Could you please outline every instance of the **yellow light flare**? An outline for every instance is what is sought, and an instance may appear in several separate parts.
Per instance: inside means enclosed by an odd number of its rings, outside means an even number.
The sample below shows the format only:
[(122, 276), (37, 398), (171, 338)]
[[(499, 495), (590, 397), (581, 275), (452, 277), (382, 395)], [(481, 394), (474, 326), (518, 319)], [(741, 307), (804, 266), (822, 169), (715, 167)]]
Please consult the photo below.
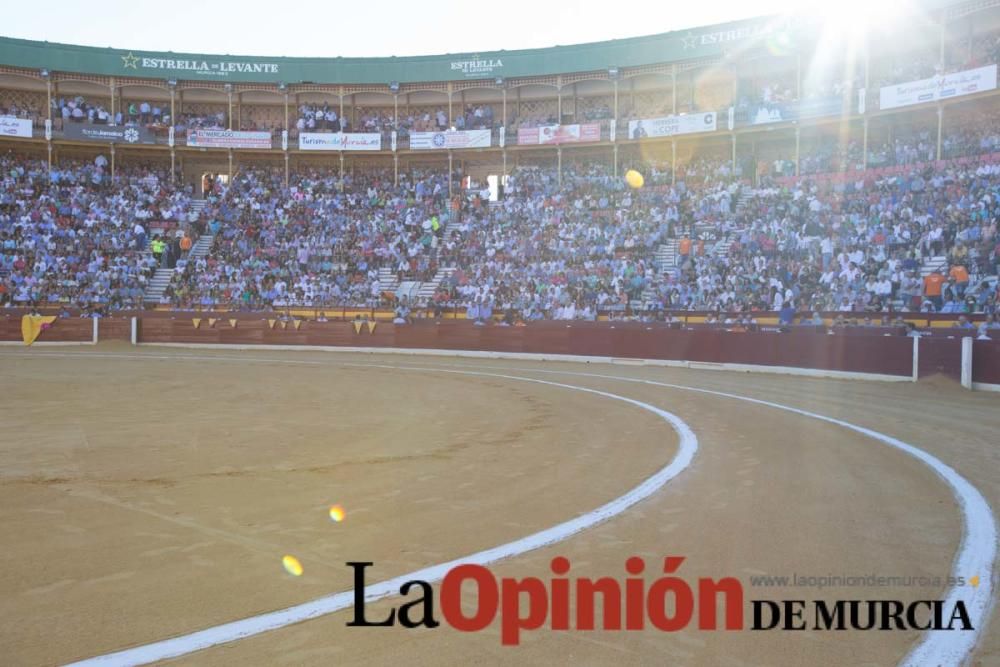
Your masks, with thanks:
[(303, 567), (297, 558), (291, 555), (285, 555), (282, 560), (283, 568), (290, 574), (297, 577), (303, 575)]
[(346, 515), (344, 510), (342, 506), (338, 504), (332, 505), (329, 510), (329, 515), (331, 519), (335, 522), (339, 522), (343, 521)]
[(635, 170), (628, 170), (625, 175), (625, 179), (628, 185), (636, 190), (644, 186), (644, 178), (642, 174)]

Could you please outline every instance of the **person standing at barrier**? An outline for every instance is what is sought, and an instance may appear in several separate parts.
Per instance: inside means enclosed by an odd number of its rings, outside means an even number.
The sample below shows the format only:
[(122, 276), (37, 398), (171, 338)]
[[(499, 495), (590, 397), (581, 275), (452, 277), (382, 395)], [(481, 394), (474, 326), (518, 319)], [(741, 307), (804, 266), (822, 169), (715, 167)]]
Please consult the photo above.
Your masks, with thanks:
[(942, 303), (942, 288), (946, 279), (939, 271), (935, 270), (929, 274), (924, 278), (924, 296), (933, 303), (935, 310), (940, 310)]
[(480, 314), (479, 301), (477, 300), (469, 304), (466, 311), (466, 319), (471, 322), (478, 323), (480, 318)]
[(954, 282), (959, 297), (963, 297), (968, 286), (970, 280), (968, 271), (964, 265), (956, 263), (951, 266), (949, 272), (949, 276)]
[(779, 325), (784, 327), (791, 326), (794, 322), (795, 310), (789, 301), (784, 301), (779, 312)]

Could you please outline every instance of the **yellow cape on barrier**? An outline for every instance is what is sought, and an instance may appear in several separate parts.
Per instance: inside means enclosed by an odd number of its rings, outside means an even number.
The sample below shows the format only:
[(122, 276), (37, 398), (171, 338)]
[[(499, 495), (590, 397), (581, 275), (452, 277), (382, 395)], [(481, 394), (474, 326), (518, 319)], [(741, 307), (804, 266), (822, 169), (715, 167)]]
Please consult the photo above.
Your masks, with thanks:
[(43, 326), (52, 324), (57, 318), (56, 316), (43, 316), (23, 315), (21, 325), (22, 337), (25, 344), (29, 346), (37, 339), (43, 329)]

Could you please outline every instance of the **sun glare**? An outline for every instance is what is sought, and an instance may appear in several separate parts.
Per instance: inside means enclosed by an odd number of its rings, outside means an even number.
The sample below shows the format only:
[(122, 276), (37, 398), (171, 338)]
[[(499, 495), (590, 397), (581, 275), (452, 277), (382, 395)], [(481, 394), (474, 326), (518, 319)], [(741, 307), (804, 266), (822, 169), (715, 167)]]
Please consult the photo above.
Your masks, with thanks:
[(808, 9), (802, 13), (805, 17), (816, 17), (821, 21), (824, 32), (834, 33), (846, 37), (860, 37), (871, 31), (884, 27), (890, 22), (905, 21), (914, 15), (915, 7), (907, 0), (898, 1), (892, 0), (843, 0), (833, 3), (816, 0), (812, 0), (806, 5)]

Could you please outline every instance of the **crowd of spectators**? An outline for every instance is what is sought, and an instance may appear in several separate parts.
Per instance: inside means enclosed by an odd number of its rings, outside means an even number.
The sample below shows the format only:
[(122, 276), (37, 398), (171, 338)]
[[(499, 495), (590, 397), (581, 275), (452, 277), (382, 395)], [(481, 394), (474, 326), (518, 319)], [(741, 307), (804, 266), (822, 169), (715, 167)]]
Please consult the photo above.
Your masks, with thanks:
[[(294, 172), (287, 187), (283, 170), (261, 167), (242, 170), (226, 190), (213, 196), (205, 214), (216, 242), (208, 256), (183, 266), (162, 301), (177, 308), (279, 309), (289, 307), (377, 306), (393, 301), (383, 282), (386, 269), (399, 280), (427, 281), (453, 267), (427, 302), (408, 302), (404, 308), (473, 308), (473, 315), (508, 313), (512, 319), (588, 319), (603, 313), (682, 310), (742, 313), (761, 311), (884, 313), (891, 311), (990, 312), (996, 310), (1000, 206), (1000, 165), (992, 161), (997, 135), (995, 116), (985, 112), (955, 124), (944, 137), (944, 147), (958, 158), (934, 163), (935, 141), (921, 124), (895, 126), (891, 141), (870, 148), (870, 166), (909, 166), (905, 171), (855, 171), (846, 179), (813, 178), (813, 174), (859, 157), (857, 143), (835, 144), (817, 136), (802, 142), (802, 176), (790, 179), (783, 160), (753, 188), (750, 174), (724, 150), (678, 161), (676, 170), (651, 162), (635, 165), (647, 175), (645, 187), (634, 191), (607, 164), (592, 160), (564, 160), (561, 179), (553, 164), (522, 165), (511, 172), (501, 201), (485, 201), (481, 183), (463, 191), (462, 173), (454, 173), (450, 195), (447, 174), (431, 170), (403, 170), (396, 185), (391, 171), (356, 170), (341, 177), (338, 170), (312, 168)], [(157, 265), (172, 267), (180, 253), (162, 239), (148, 252), (152, 223), (173, 225), (182, 236), (189, 219), (190, 192), (171, 187), (165, 171), (122, 166), (112, 186), (105, 157), (90, 163), (63, 163), (49, 172), (41, 162), (8, 156), (0, 164), (0, 272), (3, 303), (61, 302), (106, 304), (113, 308), (138, 306), (146, 279)], [(658, 254), (667, 243), (676, 248), (677, 264), (661, 266)], [(939, 271), (926, 278), (920, 271), (930, 257), (943, 257)]]
[(790, 119), (789, 110), (798, 100), (798, 92), (794, 69), (785, 68), (783, 72), (779, 72), (762, 77), (743, 77), (737, 82), (737, 95), (734, 106), (735, 120), (740, 123), (763, 124)]
[[(676, 283), (666, 282), (670, 307), (716, 310), (779, 310), (787, 304), (799, 311), (885, 312), (890, 308), (927, 312), (979, 312), (996, 308), (996, 288), (980, 289), (977, 281), (997, 275), (998, 256), (997, 220), (1000, 216), (1000, 164), (966, 163), (924, 168), (878, 179), (859, 174), (857, 181), (820, 186), (806, 178), (789, 187), (760, 187), (745, 198), (742, 214), (736, 219), (732, 245), (727, 255), (686, 256)], [(946, 256), (947, 267), (928, 283), (920, 274), (924, 258)]]
[[(112, 183), (106, 157), (87, 163), (65, 161), (49, 170), (46, 162), (8, 155), (0, 157), (0, 306), (25, 306), (46, 303), (86, 309), (98, 307), (107, 310), (140, 307), (146, 283), (159, 263), (170, 260), (174, 244), (192, 222), (189, 191), (171, 186), (167, 171), (139, 166), (118, 168)], [(151, 241), (159, 252), (148, 252)]]
[(259, 168), (245, 170), (237, 176), (209, 222), (218, 233), (210, 256), (188, 264), (165, 293), (164, 302), (181, 308), (221, 306), (253, 310), (295, 305), (326, 306), (341, 304), (375, 305), (382, 299), (377, 268), (384, 265), (410, 275), (433, 276), (443, 229), (449, 218), (448, 180), (440, 174), (417, 171), (403, 175), (394, 187), (392, 173), (375, 170), (341, 177), (332, 171), (306, 170), (295, 174), (289, 187), (285, 188), (283, 171)]
[[(884, 127), (876, 136), (874, 132), (869, 141), (867, 164), (869, 168), (906, 166), (936, 160), (937, 155), (936, 130), (926, 125), (895, 125), (890, 138)], [(985, 155), (1000, 152), (1000, 121), (988, 111), (970, 111), (957, 118), (949, 119), (942, 132), (941, 158), (946, 159)], [(802, 136), (800, 148), (799, 174), (803, 176), (835, 172), (848, 172), (859, 171), (865, 168), (862, 142), (856, 137)], [(756, 150), (757, 174), (763, 176), (790, 177), (795, 175), (794, 149), (786, 142), (759, 143)]]
[(18, 101), (13, 94), (5, 94), (0, 91), (0, 116), (8, 116), (18, 118), (31, 120), (34, 126), (42, 125), (46, 117), (44, 101), (41, 105), (37, 104), (32, 104), (30, 99)]
[(446, 108), (399, 108), (397, 118), (391, 108), (367, 108), (359, 107), (352, 112), (356, 120), (353, 124), (347, 115), (340, 116), (337, 109), (328, 104), (318, 105), (303, 104), (299, 108), (295, 128), (298, 132), (344, 132), (385, 133), (396, 129), (404, 138), (411, 132), (423, 132), (444, 131), (453, 128), (457, 130), (494, 129), (495, 123), (493, 105), (468, 105), (463, 109), (458, 109), (450, 121)]
[[(427, 303), (408, 303), (407, 307), (475, 309), (473, 314), (510, 312), (515, 319), (576, 319), (635, 309), (751, 312), (787, 308), (852, 313), (993, 311), (997, 297), (991, 281), (997, 272), (1000, 165), (975, 162), (928, 167), (878, 179), (860, 173), (856, 182), (830, 184), (804, 177), (782, 188), (767, 181), (752, 190), (724, 157), (697, 159), (679, 167), (674, 186), (667, 171), (644, 167), (651, 177), (644, 190), (631, 190), (606, 165), (591, 163), (564, 165), (562, 184), (549, 166), (520, 167), (511, 174), (503, 201), (490, 205), (475, 194), (449, 201), (446, 176), (428, 171), (407, 174), (393, 187), (390, 174), (375, 172), (344, 177), (316, 171), (297, 174), (288, 190), (277, 173), (260, 170), (245, 172), (230, 191), (215, 249), (208, 259), (190, 265), (167, 298), (177, 307), (280, 308), (290, 306), (378, 305), (386, 303), (377, 268), (386, 267), (412, 280), (429, 280), (441, 266), (455, 267)], [(678, 241), (678, 267), (662, 270), (656, 260), (657, 249), (670, 240)], [(925, 258), (945, 256), (940, 285), (919, 275)], [(725, 239), (729, 252), (713, 251), (714, 241)]]
[(339, 116), (337, 108), (332, 107), (328, 104), (319, 105), (303, 104), (298, 108), (298, 116), (295, 126), (299, 132), (345, 132), (350, 130), (346, 119)]
[(125, 101), (112, 112), (109, 105), (103, 102), (90, 101), (81, 95), (70, 97), (56, 97), (52, 99), (52, 117), (64, 125), (71, 123), (98, 125), (133, 126), (164, 130), (173, 124), (177, 134), (183, 135), (190, 129), (224, 129), (228, 127), (226, 111), (198, 112), (180, 112), (174, 122), (171, 118), (169, 104), (163, 105), (157, 102), (141, 101)]

